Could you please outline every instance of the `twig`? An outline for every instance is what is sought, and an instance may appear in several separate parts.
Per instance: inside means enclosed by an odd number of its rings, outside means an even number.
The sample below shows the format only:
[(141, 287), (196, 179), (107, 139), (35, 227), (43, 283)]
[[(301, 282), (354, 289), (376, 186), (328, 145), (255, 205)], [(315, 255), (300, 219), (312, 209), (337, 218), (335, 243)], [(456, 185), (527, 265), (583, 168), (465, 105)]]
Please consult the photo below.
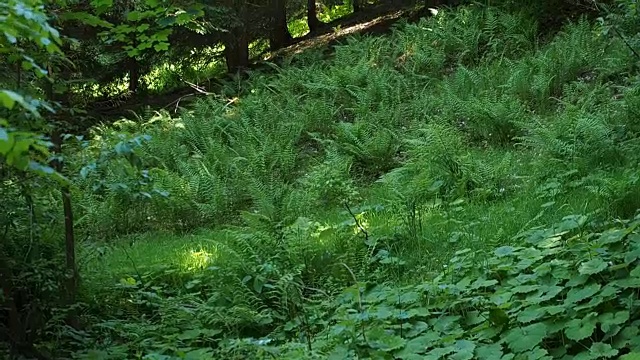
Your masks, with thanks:
[(132, 265), (136, 273), (143, 288), (145, 287), (144, 281), (135, 263), (131, 257), (126, 249), (126, 246), (123, 246), (122, 248), (125, 253), (126, 257), (128, 258)]
[[(611, 27), (614, 31), (621, 39), (624, 43), (637, 58), (640, 59), (640, 53), (630, 44), (625, 36), (619, 31), (615, 25), (611, 25)], [(610, 15), (609, 11), (605, 9), (601, 9), (599, 5), (598, 4), (597, 0), (593, 0), (593, 3), (596, 9), (600, 12), (604, 12), (608, 15)]]
[(360, 222), (350, 208), (346, 202), (345, 201), (344, 206), (355, 221), (356, 225), (360, 231), (360, 232), (364, 234), (366, 243), (369, 244), (369, 235), (365, 228), (362, 226)]
[[(364, 314), (364, 309), (362, 301), (362, 291), (355, 275), (348, 265), (344, 264), (346, 263), (341, 263), (347, 270), (351, 275), (355, 285), (357, 286), (358, 292), (358, 303), (359, 309), (361, 314)], [(361, 323), (362, 332), (362, 336), (366, 344), (367, 342), (368, 344), (367, 338), (366, 338), (364, 317), (363, 315), (363, 319)]]

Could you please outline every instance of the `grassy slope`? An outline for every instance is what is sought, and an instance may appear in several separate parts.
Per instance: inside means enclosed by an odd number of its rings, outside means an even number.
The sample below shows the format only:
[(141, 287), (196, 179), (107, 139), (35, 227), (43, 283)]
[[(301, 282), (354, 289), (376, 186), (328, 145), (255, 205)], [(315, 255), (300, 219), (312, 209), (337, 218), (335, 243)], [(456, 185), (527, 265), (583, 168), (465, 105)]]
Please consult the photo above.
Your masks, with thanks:
[[(526, 17), (467, 8), (403, 28), (386, 38), (359, 38), (336, 50), (334, 59), (317, 62), (320, 53), (305, 54), (307, 67), (283, 69), (277, 78), (256, 77), (234, 108), (216, 101), (200, 103), (180, 120), (157, 117), (153, 125), (124, 125), (127, 132), (148, 131), (156, 138), (142, 153), (159, 186), (170, 191), (173, 197), (151, 201), (136, 209), (115, 196), (99, 204), (88, 194), (82, 201), (87, 227), (106, 233), (122, 232), (123, 224), (148, 224), (149, 234), (130, 236), (98, 258), (89, 260), (84, 275), (87, 293), (99, 294), (120, 278), (142, 273), (157, 266), (175, 265), (184, 273), (172, 287), (186, 284), (212, 264), (227, 270), (229, 286), (248, 274), (258, 278), (266, 263), (284, 273), (299, 274), (309, 285), (331, 291), (351, 284), (343, 263), (361, 280), (417, 282), (438, 272), (459, 249), (469, 248), (477, 252), (520, 242), (519, 233), (538, 226), (547, 226), (572, 214), (584, 214), (596, 219), (631, 217), (640, 203), (633, 170), (637, 163), (634, 145), (638, 130), (632, 122), (640, 95), (631, 73), (633, 58), (621, 43), (600, 37), (588, 24), (573, 24), (548, 44), (537, 44), (535, 23)], [(203, 230), (195, 235), (171, 235), (173, 231), (206, 226), (217, 230)], [(341, 202), (348, 204), (367, 234), (362, 232)], [(120, 173), (107, 173), (106, 181), (119, 180)], [(302, 273), (292, 271), (305, 259)], [(273, 278), (274, 285), (285, 277), (280, 273)], [(239, 225), (222, 230), (228, 222)]]

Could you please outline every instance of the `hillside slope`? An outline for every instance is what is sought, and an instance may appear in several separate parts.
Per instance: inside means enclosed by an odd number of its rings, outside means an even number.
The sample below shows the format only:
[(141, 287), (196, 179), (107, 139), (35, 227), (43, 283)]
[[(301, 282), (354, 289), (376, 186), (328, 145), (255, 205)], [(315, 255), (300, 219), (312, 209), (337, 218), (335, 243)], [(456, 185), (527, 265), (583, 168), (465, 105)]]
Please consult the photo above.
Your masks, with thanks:
[(94, 238), (84, 244), (83, 283), (88, 327), (81, 344), (69, 342), (78, 358), (228, 359), (263, 358), (296, 359), (455, 359), (596, 358), (626, 355), (633, 360), (640, 350), (637, 339), (640, 238), (634, 218), (640, 205), (638, 165), (640, 94), (636, 58), (620, 39), (604, 36), (601, 29), (583, 20), (569, 25), (549, 42), (541, 43), (536, 19), (494, 8), (463, 7), (399, 28), (385, 37), (355, 37), (337, 48), (333, 59), (321, 62), (322, 49), (302, 53), (294, 66), (283, 65), (276, 75), (256, 76), (228, 91), (249, 94), (229, 100), (205, 99), (176, 118), (160, 112), (141, 122), (124, 121), (96, 130), (95, 139), (74, 154), (79, 165), (93, 159), (75, 195), (82, 230)]

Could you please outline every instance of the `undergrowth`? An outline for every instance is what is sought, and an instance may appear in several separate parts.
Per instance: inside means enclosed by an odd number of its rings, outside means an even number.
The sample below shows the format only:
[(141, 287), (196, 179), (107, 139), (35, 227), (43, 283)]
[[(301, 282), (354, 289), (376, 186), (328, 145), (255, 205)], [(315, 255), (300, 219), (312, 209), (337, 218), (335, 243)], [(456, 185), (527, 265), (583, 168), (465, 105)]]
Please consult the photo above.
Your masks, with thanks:
[(539, 24), (530, 15), (474, 5), (446, 11), (414, 24), (403, 24), (387, 37), (355, 37), (336, 47), (332, 59), (320, 61), (320, 50), (299, 55), (294, 66), (283, 65), (275, 75), (252, 74), (232, 97), (203, 99), (176, 118), (160, 112), (140, 119), (95, 129), (92, 139), (69, 146), (80, 173), (74, 195), (80, 232), (91, 236), (83, 244), (83, 317), (91, 325), (85, 331), (56, 334), (77, 359), (279, 358), (284, 359), (553, 359), (638, 358), (639, 223), (638, 152), (640, 89), (636, 71), (637, 59), (621, 39), (603, 35), (601, 28), (583, 19), (570, 24), (543, 43)]

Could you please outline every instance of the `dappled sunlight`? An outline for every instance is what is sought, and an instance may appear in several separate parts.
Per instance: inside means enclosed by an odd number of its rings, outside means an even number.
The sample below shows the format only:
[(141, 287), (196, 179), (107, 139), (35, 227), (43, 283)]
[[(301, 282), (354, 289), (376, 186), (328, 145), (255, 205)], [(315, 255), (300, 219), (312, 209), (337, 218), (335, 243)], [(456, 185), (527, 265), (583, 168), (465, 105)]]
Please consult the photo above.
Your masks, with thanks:
[(180, 263), (180, 267), (188, 271), (194, 271), (201, 270), (210, 266), (218, 259), (219, 255), (217, 248), (213, 247), (208, 249), (200, 248), (193, 248), (182, 250), (179, 255)]

